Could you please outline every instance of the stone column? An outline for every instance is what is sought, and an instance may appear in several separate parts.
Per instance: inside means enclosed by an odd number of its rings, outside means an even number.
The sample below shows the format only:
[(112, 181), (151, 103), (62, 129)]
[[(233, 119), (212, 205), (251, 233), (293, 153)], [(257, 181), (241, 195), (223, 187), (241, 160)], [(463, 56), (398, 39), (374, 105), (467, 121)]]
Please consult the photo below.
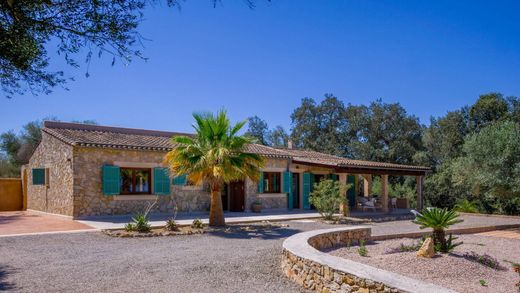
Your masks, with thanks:
[(363, 174), (364, 182), (364, 192), (363, 192), (365, 197), (369, 197), (369, 196), (372, 192), (372, 175), (370, 174), (365, 174), (364, 176)]
[(417, 205), (416, 209), (420, 212), (423, 208), (423, 190), (424, 176), (416, 176), (416, 182), (417, 200)]
[(382, 197), (382, 209), (384, 213), (388, 213), (389, 212), (388, 201), (389, 198), (388, 193), (388, 175), (383, 175), (381, 176), (382, 182), (382, 188), (381, 193), (382, 191), (381, 199)]
[[(345, 216), (348, 216), (349, 214), (348, 203), (347, 194), (347, 190), (343, 187), (340, 192), (345, 199), (346, 200), (346, 204), (342, 204), (340, 207), (340, 213)], [(340, 173), (338, 178), (340, 183), (344, 186), (346, 183), (347, 185), (347, 175), (349, 174), (344, 173)]]

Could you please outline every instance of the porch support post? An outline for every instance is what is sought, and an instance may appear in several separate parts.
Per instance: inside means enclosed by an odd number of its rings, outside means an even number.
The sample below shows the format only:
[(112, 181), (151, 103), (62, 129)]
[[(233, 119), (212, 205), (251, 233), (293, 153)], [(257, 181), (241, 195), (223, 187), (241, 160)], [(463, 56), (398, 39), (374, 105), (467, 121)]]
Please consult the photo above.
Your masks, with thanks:
[(381, 189), (382, 195), (382, 209), (384, 213), (388, 213), (389, 212), (388, 201), (388, 175), (381, 175), (382, 183), (382, 191)]
[(372, 175), (370, 174), (365, 174), (364, 176), (363, 174), (364, 182), (364, 189), (363, 191), (364, 197), (369, 197), (372, 192)]
[(417, 210), (420, 211), (423, 209), (423, 192), (424, 176), (416, 176), (416, 182), (417, 200)]
[(344, 198), (347, 203), (340, 206), (340, 213), (345, 216), (348, 216), (348, 206), (347, 191), (344, 187), (347, 183), (347, 175), (349, 174), (344, 173), (340, 173), (338, 178), (340, 183), (342, 184), (342, 189), (341, 187), (340, 193)]

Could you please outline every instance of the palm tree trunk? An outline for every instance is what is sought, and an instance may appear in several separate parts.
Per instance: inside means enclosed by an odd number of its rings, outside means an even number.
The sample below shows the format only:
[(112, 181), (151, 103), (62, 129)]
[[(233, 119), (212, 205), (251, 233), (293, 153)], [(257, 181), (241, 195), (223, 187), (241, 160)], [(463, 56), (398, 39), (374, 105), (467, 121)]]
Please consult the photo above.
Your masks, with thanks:
[(439, 245), (440, 245), (441, 252), (445, 252), (446, 250), (447, 244), (445, 236), (445, 231), (442, 229), (434, 229), (433, 232), (433, 236), (434, 244)]
[(210, 207), (209, 226), (225, 226), (225, 221), (222, 204), (220, 184), (214, 184), (211, 188), (211, 203)]

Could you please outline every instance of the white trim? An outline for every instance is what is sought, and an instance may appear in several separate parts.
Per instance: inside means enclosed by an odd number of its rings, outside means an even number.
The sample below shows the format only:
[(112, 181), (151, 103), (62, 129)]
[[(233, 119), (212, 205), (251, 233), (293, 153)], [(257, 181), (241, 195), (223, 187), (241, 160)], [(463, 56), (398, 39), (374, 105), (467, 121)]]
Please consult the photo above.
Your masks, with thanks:
[(40, 214), (47, 215), (55, 216), (65, 218), (72, 220), (73, 220), (73, 216), (71, 216), (59, 214), (47, 212), (36, 210), (30, 209), (26, 209), (26, 211), (32, 212)]
[(259, 171), (264, 172), (283, 172), (287, 171), (287, 168), (279, 168), (275, 167), (271, 167), (269, 168), (263, 168)]
[(283, 198), (287, 197), (287, 194), (285, 193), (260, 193), (256, 195), (260, 198)]
[(141, 200), (154, 200), (158, 197), (163, 196), (168, 196), (166, 195), (152, 195), (154, 194), (148, 195), (139, 195), (135, 194), (137, 195), (114, 195), (113, 198), (114, 201), (122, 201)]
[(182, 189), (180, 190), (197, 191), (202, 191), (204, 190), (204, 186), (202, 185), (175, 185), (173, 186), (178, 186)]
[(132, 162), (128, 162), (117, 161), (113, 162), (113, 165), (123, 168), (145, 168), (164, 167), (159, 163), (152, 163)]

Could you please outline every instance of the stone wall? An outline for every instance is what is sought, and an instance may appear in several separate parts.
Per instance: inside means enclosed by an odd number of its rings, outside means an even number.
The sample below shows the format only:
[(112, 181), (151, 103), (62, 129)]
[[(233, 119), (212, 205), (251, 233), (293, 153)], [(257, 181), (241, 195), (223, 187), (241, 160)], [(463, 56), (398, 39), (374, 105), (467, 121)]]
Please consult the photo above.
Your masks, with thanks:
[[(73, 216), (73, 172), (72, 167), (73, 147), (44, 132), (42, 134), (42, 140), (31, 157), (30, 162), (26, 165), (27, 171), (27, 208), (29, 209), (70, 216)], [(48, 168), (49, 176), (49, 180), (48, 185), (32, 185), (32, 168)]]
[(159, 199), (152, 212), (171, 213), (176, 203), (179, 211), (191, 210), (206, 211), (209, 207), (209, 194), (201, 187), (171, 185), (171, 192), (170, 196), (162, 195), (158, 196), (146, 195), (107, 196), (102, 193), (102, 176), (101, 172), (103, 164), (116, 165), (124, 167), (142, 166), (148, 168), (163, 166), (164, 152), (119, 150), (94, 148), (77, 148), (74, 152), (74, 217), (126, 214), (135, 213), (144, 211), (151, 203)]
[[(251, 205), (257, 200), (261, 200), (263, 209), (287, 209), (287, 193), (269, 194), (258, 194), (258, 183), (246, 178), (245, 185), (245, 191), (246, 196), (245, 200), (246, 204), (246, 210), (251, 209)], [(273, 171), (282, 172), (286, 170), (287, 166), (287, 159), (266, 159), (264, 164), (263, 170), (269, 171)]]
[(350, 244), (356, 244), (361, 240), (370, 240), (370, 227), (361, 227), (338, 228), (310, 231), (294, 235), (285, 240), (283, 244), (282, 267), (283, 273), (302, 287), (319, 292), (359, 292), (367, 293), (402, 292), (447, 293), (452, 291), (442, 287), (403, 276), (349, 260), (327, 254), (319, 250)]

